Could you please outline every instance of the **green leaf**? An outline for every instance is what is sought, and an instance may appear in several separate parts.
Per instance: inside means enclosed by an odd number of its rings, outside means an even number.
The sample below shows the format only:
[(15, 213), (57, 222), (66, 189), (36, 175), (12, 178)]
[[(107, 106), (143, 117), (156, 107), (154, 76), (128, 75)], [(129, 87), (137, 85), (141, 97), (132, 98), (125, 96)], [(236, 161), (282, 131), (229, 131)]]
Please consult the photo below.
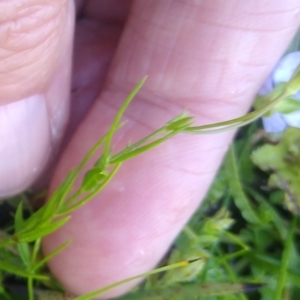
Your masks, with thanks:
[(134, 157), (143, 153), (157, 146), (170, 138), (176, 134), (176, 132), (173, 132), (169, 134), (150, 143), (133, 150), (129, 152), (126, 151), (124, 154), (120, 153), (115, 156), (112, 157), (111, 162), (112, 163), (114, 164), (123, 162)]
[(29, 243), (21, 242), (16, 244), (21, 258), (25, 266), (29, 267), (31, 263), (30, 254), (30, 248), (28, 244)]
[(29, 232), (24, 232), (15, 236), (15, 239), (19, 241), (20, 242), (32, 242), (36, 240), (37, 239), (42, 238), (52, 233), (65, 224), (71, 217), (72, 216), (68, 216), (54, 222), (50, 224), (45, 227), (39, 227), (34, 230), (28, 231)]
[(32, 278), (42, 280), (47, 280), (48, 278), (47, 276), (35, 274), (30, 273), (22, 268), (17, 267), (14, 265), (10, 263), (3, 261), (0, 260), (0, 269), (2, 269), (2, 270), (15, 275), (27, 278), (31, 276)]
[(38, 227), (45, 226), (47, 226), (51, 220), (43, 220), (42, 217), (44, 213), (44, 209), (47, 209), (46, 205), (33, 214), (26, 220), (24, 221), (23, 226), (22, 228), (15, 232), (14, 236), (20, 236), (25, 233), (27, 232), (36, 231)]
[(23, 213), (23, 204), (24, 203), (20, 202), (17, 208), (15, 215), (15, 221), (14, 223), (15, 227), (15, 231), (21, 230), (24, 226)]
[(108, 172), (99, 167), (95, 167), (89, 170), (88, 170), (84, 176), (83, 181), (81, 186), (81, 190), (84, 191), (91, 191), (95, 189), (99, 184), (107, 178), (108, 174)]
[(124, 113), (129, 105), (137, 94), (144, 84), (147, 78), (147, 76), (145, 76), (133, 89), (126, 98), (120, 109), (118, 111), (111, 125), (107, 134), (107, 137), (105, 141), (103, 157), (106, 160), (109, 154), (112, 140), (113, 136), (115, 132), (120, 126), (120, 121)]
[(47, 263), (47, 262), (70, 245), (71, 241), (70, 239), (69, 241), (68, 241), (64, 243), (60, 246), (51, 252), (45, 257), (35, 265), (33, 269), (36, 271), (37, 270)]
[(300, 110), (300, 101), (296, 100), (298, 99), (290, 98), (286, 98), (278, 103), (273, 109), (281, 113), (286, 114), (287, 114)]
[(293, 240), (297, 226), (297, 219), (295, 216), (290, 227), (288, 235), (286, 240), (285, 247), (282, 258), (281, 265), (279, 273), (278, 284), (275, 296), (275, 300), (279, 300), (283, 299), (283, 293), (284, 287), (286, 283), (287, 274), (287, 270), (289, 265), (290, 260), (290, 256)]
[(271, 175), (269, 178), (268, 185), (273, 188), (279, 188), (285, 191), (285, 195), (284, 199), (286, 207), (294, 214), (300, 214), (300, 184), (299, 186), (300, 178), (300, 130), (297, 128), (288, 128), (284, 133), (280, 142), (276, 145), (264, 145), (253, 152), (252, 157), (253, 162), (260, 168), (265, 171), (270, 171)]
[(40, 221), (46, 224), (52, 221), (55, 216), (56, 214), (57, 216), (60, 206), (62, 205), (65, 198), (70, 190), (75, 179), (75, 177), (74, 179), (75, 173), (72, 169), (67, 175), (65, 179), (61, 185), (57, 188), (50, 198), (44, 205), (42, 209), (40, 209), (41, 211)]
[(254, 208), (247, 197), (245, 193), (239, 176), (236, 159), (234, 149), (232, 145), (227, 156), (225, 163), (225, 169), (227, 173), (227, 180), (230, 190), (230, 192), (234, 199), (236, 206), (239, 208), (244, 219), (253, 224), (262, 224), (260, 218), (256, 213)]

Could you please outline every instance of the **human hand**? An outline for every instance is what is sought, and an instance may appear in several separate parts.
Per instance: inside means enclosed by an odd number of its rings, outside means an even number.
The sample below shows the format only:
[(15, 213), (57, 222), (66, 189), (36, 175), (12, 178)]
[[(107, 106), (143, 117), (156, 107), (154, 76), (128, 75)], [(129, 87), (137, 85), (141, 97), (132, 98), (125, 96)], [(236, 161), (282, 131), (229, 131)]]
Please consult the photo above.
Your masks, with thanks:
[[(279, 1), (226, 2), (222, 1), (174, 0), (131, 1), (125, 0), (93, 0), (77, 3), (79, 10), (75, 38), (73, 79), (71, 99), (73, 114), (70, 122), (75, 123), (94, 100), (92, 107), (76, 131), (61, 157), (51, 184), (51, 191), (62, 181), (69, 169), (77, 164), (98, 138), (106, 132), (118, 108), (132, 87), (145, 75), (149, 75), (147, 82), (126, 113), (127, 124), (116, 142), (116, 149), (124, 147), (129, 140), (134, 141), (149, 133), (185, 109), (197, 117), (197, 124), (206, 124), (226, 120), (240, 116), (247, 111), (256, 92), (283, 52), (299, 26), (299, 4), (297, 0)], [(211, 136), (179, 136), (151, 151), (124, 164), (113, 181), (99, 196), (72, 215), (71, 219), (64, 227), (44, 240), (44, 252), (48, 253), (72, 237), (72, 244), (50, 262), (50, 266), (54, 274), (70, 292), (81, 294), (153, 268), (200, 203), (210, 184), (233, 136), (233, 131)], [(1, 145), (0, 192), (2, 196), (13, 194), (27, 187), (35, 180), (61, 138), (67, 121), (73, 23), (72, 1), (10, 0), (0, 2), (0, 31), (1, 45), (0, 100), (0, 129)], [(108, 295), (115, 296), (129, 289), (132, 285), (123, 285)], [(127, 13), (131, 6), (131, 12), (126, 22)]]

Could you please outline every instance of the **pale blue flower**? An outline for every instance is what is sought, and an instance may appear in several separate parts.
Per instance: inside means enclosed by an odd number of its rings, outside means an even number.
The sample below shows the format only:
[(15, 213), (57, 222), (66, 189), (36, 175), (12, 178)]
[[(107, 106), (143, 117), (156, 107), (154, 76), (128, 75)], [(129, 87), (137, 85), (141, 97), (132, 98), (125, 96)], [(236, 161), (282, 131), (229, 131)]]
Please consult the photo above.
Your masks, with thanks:
[[(279, 83), (288, 82), (292, 76), (296, 69), (300, 64), (300, 51), (294, 52), (287, 55), (280, 60), (275, 68), (262, 87), (259, 93), (262, 95), (270, 93)], [(284, 131), (287, 126), (290, 126), (300, 128), (300, 111), (296, 111), (291, 113), (286, 114), (282, 114), (278, 112), (273, 113), (270, 117), (263, 117), (262, 119), (264, 128), (266, 132), (280, 132)], [(292, 97), (300, 101), (300, 90)]]

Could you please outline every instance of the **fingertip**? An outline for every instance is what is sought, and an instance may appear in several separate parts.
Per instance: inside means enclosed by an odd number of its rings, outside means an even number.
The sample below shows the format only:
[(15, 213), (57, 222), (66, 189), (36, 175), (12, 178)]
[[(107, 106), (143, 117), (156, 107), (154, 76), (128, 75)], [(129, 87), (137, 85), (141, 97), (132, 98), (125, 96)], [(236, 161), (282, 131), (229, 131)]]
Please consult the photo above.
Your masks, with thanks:
[(1, 156), (6, 158), (0, 173), (0, 197), (5, 197), (21, 192), (33, 183), (41, 173), (53, 151), (57, 146), (63, 134), (68, 118), (68, 107), (70, 87), (73, 29), (74, 25), (74, 12), (73, 1), (60, 0), (56, 1), (30, 0), (10, 1), (0, 1), (0, 92), (0, 136), (1, 144), (0, 148)]

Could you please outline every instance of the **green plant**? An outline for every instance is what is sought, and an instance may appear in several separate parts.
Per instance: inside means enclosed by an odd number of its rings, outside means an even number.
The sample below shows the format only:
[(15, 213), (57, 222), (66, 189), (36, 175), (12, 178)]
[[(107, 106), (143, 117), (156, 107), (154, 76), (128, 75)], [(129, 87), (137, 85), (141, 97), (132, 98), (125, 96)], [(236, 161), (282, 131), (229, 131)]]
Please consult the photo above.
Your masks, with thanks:
[[(128, 146), (117, 154), (113, 152), (112, 139), (116, 132), (122, 129), (124, 125), (121, 120), (125, 111), (146, 80), (146, 77), (141, 80), (127, 97), (117, 114), (109, 130), (94, 146), (75, 170), (71, 170), (64, 181), (53, 194), (45, 205), (27, 218), (23, 217), (24, 205), (20, 202), (15, 212), (13, 233), (8, 234), (9, 230), (3, 231), (0, 237), (0, 272), (12, 274), (27, 279), (28, 299), (33, 300), (36, 295), (40, 299), (50, 299), (50, 296), (57, 297), (65, 297), (59, 292), (45, 292), (36, 288), (34, 282), (46, 283), (50, 276), (42, 270), (46, 263), (59, 252), (69, 245), (71, 241), (67, 242), (45, 257), (41, 257), (40, 252), (41, 239), (65, 224), (70, 219), (70, 213), (86, 203), (107, 186), (123, 163), (131, 158), (148, 151), (179, 133), (194, 134), (210, 134), (232, 129), (249, 124), (275, 107), (280, 102), (292, 96), (300, 87), (300, 71), (298, 70), (292, 80), (267, 97), (261, 98), (256, 110), (242, 117), (227, 121), (203, 126), (195, 126), (193, 118), (185, 112), (172, 119), (163, 126), (134, 144)], [(184, 229), (184, 236), (176, 242), (179, 252), (177, 256), (173, 253), (166, 262), (170, 266), (139, 275), (92, 293), (73, 298), (78, 300), (89, 299), (101, 294), (111, 288), (139, 277), (145, 277), (165, 270), (169, 270), (162, 279), (156, 276), (146, 282), (149, 291), (141, 294), (126, 296), (132, 299), (164, 299), (189, 297), (195, 293), (203, 297), (207, 296), (230, 295), (262, 286), (245, 277), (241, 282), (232, 272), (228, 261), (241, 257), (267, 264), (272, 268), (278, 261), (268, 262), (267, 258), (257, 253), (251, 253), (244, 239), (256, 240), (251, 235), (266, 234), (262, 230), (270, 225), (270, 216), (265, 216), (263, 209), (269, 204), (262, 196), (250, 190), (254, 198), (262, 204), (258, 211), (254, 208), (244, 190), (237, 166), (244, 158), (238, 158), (235, 153), (235, 149), (231, 148), (220, 176), (220, 180), (216, 180), (216, 185), (228, 184), (229, 190), (221, 197), (233, 198), (236, 206), (241, 210), (243, 218), (253, 226), (249, 231), (245, 230), (242, 238), (226, 230), (234, 221), (230, 217), (228, 209), (220, 210), (211, 217), (201, 222), (201, 234), (196, 233), (198, 224), (191, 224)], [(300, 278), (298, 272), (287, 270), (290, 254), (293, 249), (293, 237), (296, 226), (295, 220), (289, 231), (277, 228), (281, 239), (286, 240), (276, 295), (276, 299), (280, 299), (285, 285), (286, 276), (293, 276), (299, 284)], [(86, 173), (80, 186), (74, 193), (72, 190), (74, 183), (85, 166), (100, 148), (104, 149), (103, 153)], [(223, 280), (223, 283), (207, 283), (203, 284), (195, 283), (183, 286), (178, 284), (183, 281), (194, 279), (198, 276), (205, 282), (205, 278)], [(233, 245), (238, 250), (228, 254), (223, 254), (221, 247), (215, 246), (219, 243)], [(228, 272), (217, 272), (212, 276), (207, 271), (217, 265), (222, 267)], [(174, 272), (173, 268), (184, 266), (197, 269), (192, 271), (193, 275), (189, 275), (191, 271)], [(0, 285), (0, 296), (4, 299), (12, 299), (3, 286)], [(274, 210), (270, 209), (274, 218), (281, 219)], [(205, 258), (206, 262), (199, 265), (199, 258)], [(216, 259), (211, 260), (212, 253), (217, 253)], [(218, 192), (218, 187), (213, 187), (212, 192)], [(240, 259), (240, 269), (244, 264)], [(198, 251), (203, 248), (211, 251)], [(246, 299), (242, 294), (239, 299)]]

